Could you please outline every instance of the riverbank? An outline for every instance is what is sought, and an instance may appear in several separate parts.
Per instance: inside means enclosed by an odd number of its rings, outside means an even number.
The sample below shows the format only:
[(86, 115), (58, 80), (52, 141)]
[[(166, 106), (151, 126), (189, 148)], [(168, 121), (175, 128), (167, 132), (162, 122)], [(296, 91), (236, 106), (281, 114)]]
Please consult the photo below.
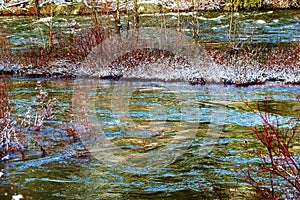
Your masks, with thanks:
[[(299, 84), (300, 70), (299, 17), (297, 9), (288, 11), (246, 12), (234, 13), (218, 12), (208, 12), (195, 15), (191, 12), (178, 15), (178, 13), (158, 14), (146, 14), (140, 15), (139, 22), (140, 29), (143, 34), (151, 34), (157, 38), (157, 32), (150, 31), (154, 29), (161, 30), (161, 27), (165, 27), (169, 30), (180, 30), (190, 43), (197, 42), (198, 46), (187, 47), (191, 50), (199, 48), (204, 52), (198, 57), (193, 66), (180, 53), (175, 55), (170, 52), (150, 48), (139, 51), (126, 52), (123, 56), (109, 61), (113, 64), (106, 64), (98, 66), (87, 65), (87, 58), (92, 50), (107, 40), (108, 45), (104, 52), (96, 54), (95, 57), (100, 58), (114, 57), (115, 53), (110, 51), (110, 46), (114, 46), (112, 39), (117, 31), (113, 15), (103, 15), (99, 17), (98, 28), (93, 22), (93, 18), (89, 16), (59, 16), (37, 19), (33, 17), (3, 17), (0, 22), (2, 28), (0, 36), (0, 73), (15, 76), (40, 77), (71, 78), (83, 77), (96, 78), (110, 78), (114, 79), (127, 78), (168, 81), (182, 81), (194, 84), (231, 84), (239, 86), (246, 86), (254, 84), (262, 84), (269, 81), (277, 81), (287, 84)], [(124, 16), (120, 19), (121, 34), (126, 34), (127, 29), (134, 30), (133, 16), (128, 17)], [(197, 60), (203, 65), (197, 65)], [(170, 44), (174, 43), (170, 39)]]
[[(228, 48), (226, 45), (217, 47), (209, 45), (205, 45), (205, 52), (211, 60), (205, 65), (205, 69), (196, 71), (190, 67), (190, 63), (179, 56), (174, 59), (173, 55), (168, 52), (155, 52), (155, 50), (146, 50), (137, 52), (133, 52), (116, 60), (113, 64), (114, 71), (112, 74), (112, 66), (102, 66), (99, 68), (91, 68), (86, 66), (86, 61), (84, 56), (75, 50), (81, 47), (74, 47), (74, 49), (67, 52), (60, 47), (56, 48), (51, 52), (40, 49), (31, 49), (24, 51), (10, 51), (1, 55), (0, 73), (4, 75), (32, 77), (57, 78), (75, 78), (82, 77), (106, 79), (132, 78), (145, 79), (154, 79), (162, 81), (183, 81), (192, 84), (220, 84), (242, 86), (246, 86), (258, 84), (263, 84), (271, 81), (286, 84), (300, 84), (300, 44), (294, 43), (288, 46), (284, 45), (280, 45), (272, 48), (258, 48), (250, 45), (245, 47), (237, 48)], [(152, 74), (148, 71), (143, 74), (137, 73), (143, 69), (154, 67), (161, 67), (162, 73), (156, 74)], [(181, 71), (176, 71), (178, 66), (184, 66)]]
[(300, 0), (271, 0), (265, 1), (255, 0), (249, 4), (241, 2), (238, 6), (238, 4), (232, 5), (231, 1), (221, 0), (216, 1), (212, 0), (199, 1), (181, 0), (177, 1), (173, 0), (155, 0), (149, 1), (143, 0), (137, 1), (136, 7), (134, 0), (126, 1), (102, 0), (95, 1), (87, 0), (78, 0), (74, 1), (64, 0), (56, 0), (52, 1), (46, 0), (34, 0), (36, 1), (24, 0), (21, 1), (15, 0), (2, 1), (0, 3), (0, 16), (18, 16), (22, 15), (29, 16), (39, 15), (43, 16), (52, 15), (85, 15), (94, 13), (95, 11), (103, 14), (114, 13), (117, 11), (122, 13), (135, 12), (139, 14), (178, 12), (201, 11), (230, 11), (231, 9), (238, 10), (255, 10), (262, 9), (260, 10), (275, 9), (300, 9)]

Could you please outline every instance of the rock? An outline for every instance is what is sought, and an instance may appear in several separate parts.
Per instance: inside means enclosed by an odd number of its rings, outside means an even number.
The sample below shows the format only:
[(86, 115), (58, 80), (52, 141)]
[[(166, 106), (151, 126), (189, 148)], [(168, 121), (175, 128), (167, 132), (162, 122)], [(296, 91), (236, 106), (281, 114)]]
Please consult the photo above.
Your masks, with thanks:
[(23, 195), (19, 194), (18, 195), (14, 195), (12, 196), (12, 200), (19, 200), (23, 199)]
[(156, 1), (158, 0), (154, 0), (152, 1), (140, 1), (138, 4), (138, 12), (141, 14), (146, 14), (161, 13), (163, 11), (163, 7), (161, 3), (162, 2)]
[(190, 83), (188, 84), (195, 85), (205, 85), (206, 84), (205, 80), (201, 77), (197, 78), (190, 79), (188, 82)]

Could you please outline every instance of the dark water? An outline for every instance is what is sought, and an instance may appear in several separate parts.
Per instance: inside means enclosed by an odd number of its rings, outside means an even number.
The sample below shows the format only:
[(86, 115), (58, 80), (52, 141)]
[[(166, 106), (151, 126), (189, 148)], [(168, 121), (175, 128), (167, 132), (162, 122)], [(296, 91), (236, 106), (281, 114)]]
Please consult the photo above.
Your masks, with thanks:
[[(237, 13), (217, 12), (211, 12), (199, 13), (193, 17), (193, 13), (181, 13), (181, 28), (191, 36), (193, 30), (198, 31), (199, 39), (203, 42), (214, 42), (218, 43), (227, 42), (233, 40), (239, 43), (269, 43), (273, 44), (300, 41), (299, 31), (300, 27), (299, 23), (300, 17), (299, 10), (276, 10), (276, 11), (242, 12)], [(12, 46), (16, 48), (20, 48), (30, 46), (43, 46), (47, 41), (50, 24), (53, 24), (54, 32), (63, 32), (68, 34), (81, 32), (91, 26), (92, 21), (90, 17), (86, 16), (71, 16), (67, 17), (57, 16), (53, 18), (45, 18), (38, 20), (32, 17), (0, 17), (0, 22), (1, 32), (5, 33)], [(163, 27), (176, 29), (178, 16), (173, 13), (164, 13), (166, 14), (147, 15), (145, 14), (140, 16), (140, 27)], [(114, 32), (113, 16), (100, 16), (101, 25), (109, 32)], [(126, 30), (127, 18), (123, 17), (121, 22), (124, 31)], [(128, 18), (132, 21), (132, 17)]]
[[(249, 130), (249, 126), (262, 124), (258, 116), (248, 111), (241, 98), (251, 102), (253, 106), (258, 102), (263, 103), (268, 96), (269, 101), (268, 110), (272, 113), (277, 115), (281, 125), (285, 126), (288, 120), (299, 117), (300, 105), (296, 98), (300, 92), (300, 88), (296, 86), (269, 84), (244, 88), (226, 87), (218, 85), (200, 86), (193, 86), (183, 83), (179, 83), (128, 81), (123, 80), (114, 82), (93, 80), (42, 80), (42, 84), (51, 97), (56, 97), (59, 101), (59, 110), (54, 121), (45, 123), (41, 131), (32, 135), (24, 135), (25, 138), (33, 137), (47, 148), (49, 155), (42, 157), (37, 149), (32, 148), (28, 153), (30, 159), (11, 162), (0, 162), (0, 168), (4, 174), (0, 179), (0, 193), (1, 199), (10, 199), (14, 193), (35, 199), (151, 199), (155, 198), (170, 199), (210, 199), (215, 198), (216, 193), (225, 199), (229, 198), (236, 186), (247, 195), (252, 190), (240, 181), (234, 169), (240, 169), (248, 163), (256, 165), (258, 160), (245, 152), (245, 142), (252, 134)], [(34, 105), (36, 80), (24, 79), (12, 79), (13, 94), (12, 98), (17, 115)], [(82, 141), (75, 142), (61, 129), (62, 121), (66, 120), (70, 113), (74, 113), (76, 119), (74, 123), (81, 131), (79, 135)], [(92, 157), (76, 158), (71, 156), (76, 150), (80, 151), (85, 148), (89, 149)], [(82, 124), (87, 124), (94, 130), (90, 132), (82, 128)], [(299, 145), (295, 143), (292, 148), (295, 153), (299, 152)], [(238, 198), (244, 199), (245, 195)], [(212, 189), (212, 183), (216, 189)]]

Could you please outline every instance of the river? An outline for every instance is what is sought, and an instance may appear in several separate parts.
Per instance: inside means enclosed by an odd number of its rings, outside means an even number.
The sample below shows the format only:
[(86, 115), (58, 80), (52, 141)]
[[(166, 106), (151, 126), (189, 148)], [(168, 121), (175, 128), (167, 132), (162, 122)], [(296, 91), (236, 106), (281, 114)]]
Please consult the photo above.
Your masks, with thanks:
[[(158, 81), (156, 77), (163, 80), (172, 73), (169, 68), (155, 71), (153, 81), (129, 77), (116, 81), (92, 79), (66, 79), (6, 77), (11, 89), (9, 98), (13, 105), (12, 118), (25, 117), (28, 110), (33, 110), (38, 107), (36, 84), (40, 80), (44, 90), (48, 92), (49, 98), (56, 98), (58, 106), (54, 119), (45, 121), (40, 131), (28, 130), (22, 133), (22, 139), (28, 146), (27, 156), (24, 161), (16, 155), (16, 159), (0, 162), (0, 199), (10, 199), (15, 194), (20, 194), (29, 199), (190, 199), (210, 199), (220, 197), (228, 200), (232, 194), (238, 194), (237, 199), (244, 199), (255, 190), (242, 181), (234, 169), (243, 170), (248, 164), (259, 167), (259, 159), (246, 150), (246, 143), (251, 147), (255, 147), (254, 133), (248, 129), (252, 126), (261, 127), (261, 121), (258, 115), (249, 110), (242, 99), (246, 100), (256, 109), (259, 104), (272, 114), (271, 121), (278, 120), (280, 128), (287, 127), (289, 121), (299, 119), (300, 104), (296, 98), (300, 92), (299, 86), (273, 82), (245, 87), (224, 86), (219, 84), (198, 85), (194, 86), (178, 80), (170, 82)], [(191, 20), (192, 13), (181, 13), (181, 28), (190, 39), (193, 34), (193, 29), (199, 33), (199, 41), (206, 43), (223, 44), (227, 45), (233, 40), (239, 43), (257, 43), (262, 46), (296, 42), (300, 41), (299, 10), (278, 10), (274, 11), (259, 11), (251, 13), (241, 12), (237, 13), (213, 12), (200, 13), (194, 16), (194, 25)], [(46, 18), (38, 20), (32, 17), (0, 17), (0, 25), (3, 37), (7, 38), (12, 49), (19, 49), (44, 45), (49, 31), (49, 23), (53, 23), (54, 32), (77, 33), (91, 27), (91, 18), (87, 16), (57, 16), (52, 19)], [(150, 15), (140, 15), (141, 27), (160, 27), (177, 29), (178, 15), (173, 13)], [(111, 16), (100, 16), (108, 32), (113, 31), (114, 27)], [(298, 142), (294, 142), (291, 148), (297, 158), (300, 150)], [(67, 134), (66, 127), (76, 130), (76, 137)], [(48, 154), (42, 157), (38, 144), (47, 150)], [(121, 22), (126, 31), (127, 18), (123, 16)], [(215, 76), (219, 70), (206, 72)], [(31, 119), (36, 114), (31, 111)], [(269, 102), (265, 107), (266, 96)], [(297, 79), (299, 74), (293, 74)]]
[[(300, 30), (299, 23), (300, 17), (299, 10), (277, 10), (273, 11), (241, 12), (234, 13), (222, 12), (206, 12), (195, 15), (192, 13), (182, 13), (180, 18), (181, 22), (181, 28), (191, 36), (194, 29), (198, 33), (199, 37), (198, 39), (204, 43), (220, 43), (234, 40), (239, 43), (263, 43), (268, 44), (287, 43), (300, 41), (299, 30)], [(92, 21), (89, 16), (56, 16), (52, 18), (42, 18), (38, 20), (33, 17), (0, 17), (0, 26), (14, 48), (22, 48), (30, 46), (42, 46), (46, 42), (50, 24), (52, 24), (55, 32), (74, 33), (79, 32), (91, 26)], [(165, 13), (161, 14), (145, 14), (140, 16), (140, 27), (151, 27), (155, 26), (167, 28), (176, 28), (178, 21), (178, 15), (173, 13)], [(105, 15), (100, 17), (101, 24), (106, 28), (108, 32), (112, 32), (114, 28), (112, 15)], [(126, 30), (127, 22), (127, 17), (123, 16), (121, 22), (124, 31)], [(132, 21), (131, 16), (128, 20)]]
[[(74, 80), (60, 80), (12, 78), (10, 82), (13, 92), (11, 99), (14, 103), (14, 116), (23, 115), (27, 109), (36, 106), (36, 82), (41, 81), (44, 91), (48, 92), (49, 98), (57, 97), (59, 106), (55, 120), (45, 122), (40, 132), (26, 132), (23, 136), (27, 142), (33, 139), (43, 145), (50, 154), (42, 158), (38, 149), (29, 145), (27, 160), (20, 160), (0, 162), (0, 168), (2, 172), (0, 192), (1, 199), (10, 199), (13, 194), (18, 194), (35, 199), (151, 199), (155, 198), (170, 199), (215, 198), (216, 193), (227, 200), (233, 193), (236, 187), (247, 195), (253, 190), (241, 181), (234, 169), (241, 169), (248, 164), (256, 166), (259, 160), (245, 150), (245, 141), (254, 146), (253, 133), (249, 130), (250, 126), (260, 126), (261, 122), (258, 116), (247, 109), (241, 98), (247, 100), (254, 108), (258, 102), (263, 107), (266, 97), (269, 99), (268, 110), (273, 115), (272, 120), (278, 119), (283, 128), (288, 121), (299, 117), (300, 105), (296, 98), (300, 90), (299, 86), (283, 85), (271, 83), (243, 88), (222, 85), (194, 86), (181, 82), (168, 82), (127, 80), (113, 81), (80, 79)], [(74, 141), (62, 130), (63, 122), (69, 118), (74, 113), (74, 127), (78, 127), (80, 140)], [(90, 156), (77, 158), (70, 155), (85, 149), (90, 151)], [(299, 144), (293, 143), (293, 152), (298, 156)], [(87, 131), (82, 125), (88, 125), (93, 131)], [(242, 200), (246, 196), (239, 196)]]

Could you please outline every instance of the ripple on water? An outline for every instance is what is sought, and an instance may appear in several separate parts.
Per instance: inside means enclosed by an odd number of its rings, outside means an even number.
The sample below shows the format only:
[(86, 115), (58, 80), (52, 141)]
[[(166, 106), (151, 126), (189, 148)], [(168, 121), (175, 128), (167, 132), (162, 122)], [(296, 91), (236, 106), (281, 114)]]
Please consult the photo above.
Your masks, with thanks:
[[(299, 92), (299, 87), (295, 86), (274, 85), (254, 86), (245, 88), (227, 87), (216, 85), (209, 86), (190, 86), (195, 92), (196, 98), (192, 98), (188, 95), (184, 96), (188, 106), (199, 109), (198, 115), (193, 116), (192, 119), (199, 118), (199, 124), (196, 135), (190, 147), (171, 164), (158, 170), (139, 174), (135, 171), (125, 172), (106, 165), (102, 162), (92, 157), (84, 158), (70, 158), (70, 152), (74, 147), (72, 142), (66, 144), (67, 138), (58, 135), (50, 139), (62, 143), (47, 156), (42, 158), (38, 157), (23, 161), (9, 162), (0, 162), (0, 167), (5, 175), (1, 177), (0, 198), (5, 200), (4, 192), (11, 196), (16, 191), (10, 187), (16, 188), (24, 196), (30, 196), (36, 199), (57, 199), (84, 198), (88, 199), (99, 198), (105, 199), (110, 198), (116, 199), (129, 198), (147, 199), (148, 197), (157, 198), (173, 199), (179, 197), (187, 197), (195, 198), (195, 193), (188, 188), (198, 191), (205, 191), (210, 188), (213, 182), (222, 188), (226, 187), (233, 188), (236, 183), (236, 174), (233, 169), (250, 164), (255, 165), (258, 161), (243, 151), (245, 139), (250, 143), (248, 136), (252, 132), (247, 128), (251, 125), (259, 125), (260, 121), (257, 116), (247, 110), (241, 101), (241, 97), (253, 103), (263, 102), (267, 96), (270, 101), (270, 111), (278, 115), (281, 120), (286, 121), (293, 117), (299, 116), (299, 108), (295, 99)], [(160, 103), (173, 109), (171, 113), (181, 110), (175, 107), (181, 105), (162, 101), (155, 102), (151, 101), (157, 98), (156, 94), (163, 94), (157, 88), (158, 84), (165, 87), (172, 86), (168, 93), (179, 95), (182, 90), (185, 95), (188, 90), (185, 83), (169, 83), (155, 82), (156, 89), (151, 90), (145, 83), (135, 95), (136, 99), (132, 102), (132, 107), (142, 113), (147, 113), (146, 117), (151, 117), (145, 108), (148, 104), (155, 107)], [(115, 122), (109, 111), (110, 96), (114, 87), (120, 85), (107, 81), (101, 81), (89, 87), (95, 87), (100, 98), (96, 98), (98, 105), (94, 107), (98, 109), (96, 113), (106, 112), (97, 119), (106, 126), (119, 125), (119, 130), (114, 127), (107, 129), (107, 134), (116, 133), (110, 137), (119, 137), (122, 126), (122, 120), (130, 122), (129, 117), (121, 118), (119, 122)], [(59, 95), (61, 100), (65, 100), (67, 94), (72, 86), (71, 82), (57, 86), (58, 81), (49, 81), (46, 88)], [(35, 80), (17, 80), (15, 91), (25, 91), (29, 96), (33, 95)], [(209, 124), (211, 128), (222, 124), (220, 137), (217, 141), (205, 144), (205, 136)], [(215, 109), (225, 113), (225, 120), (219, 125), (217, 120), (211, 120), (215, 117), (209, 115)], [(205, 145), (215, 147), (204, 157), (200, 157), (199, 153)], [(180, 124), (178, 120), (169, 121), (171, 128)], [(16, 95), (17, 101), (22, 102), (26, 95)], [(220, 194), (226, 198), (226, 191), (221, 190)], [(46, 130), (59, 129), (55, 126)]]

